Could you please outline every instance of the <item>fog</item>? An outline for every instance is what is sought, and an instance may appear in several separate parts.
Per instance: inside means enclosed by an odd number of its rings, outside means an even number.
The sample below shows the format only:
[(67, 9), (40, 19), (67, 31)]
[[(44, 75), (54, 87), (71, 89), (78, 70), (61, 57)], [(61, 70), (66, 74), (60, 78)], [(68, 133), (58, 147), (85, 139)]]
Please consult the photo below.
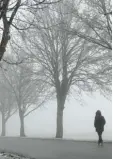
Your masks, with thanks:
[[(89, 140), (95, 140), (97, 137), (97, 135), (94, 128), (94, 119), (96, 110), (101, 110), (106, 120), (105, 130), (103, 136), (105, 140), (111, 140), (112, 136), (112, 130), (111, 126), (112, 122), (112, 106), (110, 101), (109, 101), (99, 94), (96, 94), (95, 96), (89, 97), (85, 95), (84, 94), (83, 99), (85, 102), (81, 107), (81, 104), (75, 100), (74, 95), (70, 97), (66, 103), (64, 113), (64, 138), (68, 139)], [(27, 136), (34, 137), (51, 138), (55, 137), (56, 125), (56, 101), (52, 100), (54, 101), (50, 101), (40, 108), (31, 114), (26, 118), (25, 119), (25, 131)], [(12, 117), (9, 120), (7, 124), (7, 136), (19, 136), (19, 121), (18, 114), (17, 114)], [(1, 119), (0, 121), (0, 127), (1, 125)], [(1, 132), (1, 127), (0, 130)]]

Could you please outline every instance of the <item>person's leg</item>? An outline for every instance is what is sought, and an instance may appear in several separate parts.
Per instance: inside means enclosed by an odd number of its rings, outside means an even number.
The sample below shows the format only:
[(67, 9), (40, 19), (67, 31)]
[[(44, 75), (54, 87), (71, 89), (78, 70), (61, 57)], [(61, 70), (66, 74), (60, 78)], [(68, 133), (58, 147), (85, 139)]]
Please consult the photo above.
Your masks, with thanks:
[(100, 139), (102, 146), (103, 144), (102, 133), (101, 131), (100, 133)]
[(99, 133), (98, 131), (99, 140), (98, 141), (98, 145), (99, 145), (103, 146), (103, 142), (102, 135), (102, 131), (100, 131)]
[(98, 136), (98, 146), (101, 142), (101, 136), (99, 131), (97, 132)]

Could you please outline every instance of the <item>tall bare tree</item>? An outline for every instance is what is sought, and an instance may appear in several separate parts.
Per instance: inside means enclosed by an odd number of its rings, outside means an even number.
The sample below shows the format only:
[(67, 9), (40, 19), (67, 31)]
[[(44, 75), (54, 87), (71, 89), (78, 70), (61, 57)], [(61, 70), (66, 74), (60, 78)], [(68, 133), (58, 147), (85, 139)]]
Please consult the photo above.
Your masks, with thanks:
[[(32, 12), (35, 13), (39, 10), (44, 8), (51, 4), (53, 4), (59, 2), (60, 0), (59, 1), (55, 0), (34, 0), (30, 1), (26, 0), (0, 0), (0, 62), (1, 60), (2, 59), (6, 49), (8, 42), (10, 39), (11, 35), (11, 31), (12, 27), (16, 28), (18, 30), (27, 29), (33, 24), (34, 18)], [(29, 18), (28, 16), (29, 14)]]
[[(96, 44), (95, 47), (99, 47), (104, 50), (112, 50), (112, 1), (110, 0), (81, 0), (78, 6), (74, 5), (75, 1), (74, 2), (70, 1), (70, 3), (73, 3), (74, 7), (73, 6), (72, 11), (74, 15), (74, 20), (77, 20), (79, 25), (74, 24), (70, 29), (72, 35), (77, 35), (82, 38), (93, 44)], [(68, 6), (70, 7), (69, 4)]]
[[(92, 44), (85, 40), (77, 36), (79, 35), (74, 36), (69, 34), (66, 30), (69, 30), (73, 23), (73, 14), (67, 5), (63, 4), (60, 6), (43, 11), (40, 15), (42, 21), (40, 25), (40, 31), (39, 29), (39, 25), (35, 24), (36, 29), (34, 29), (26, 35), (29, 40), (27, 47), (32, 57), (37, 60), (37, 62), (41, 64), (42, 68), (44, 69), (44, 73), (45, 81), (51, 85), (56, 91), (57, 106), (57, 121), (56, 138), (63, 138), (63, 113), (65, 106), (66, 99), (72, 87), (79, 88), (80, 91), (86, 91), (91, 92), (99, 90), (99, 91), (103, 90), (104, 91), (110, 91), (111, 79), (111, 64), (109, 58), (109, 49), (107, 53), (95, 48)], [(55, 10), (51, 14), (51, 10)], [(76, 25), (78, 25), (77, 22), (76, 20)]]

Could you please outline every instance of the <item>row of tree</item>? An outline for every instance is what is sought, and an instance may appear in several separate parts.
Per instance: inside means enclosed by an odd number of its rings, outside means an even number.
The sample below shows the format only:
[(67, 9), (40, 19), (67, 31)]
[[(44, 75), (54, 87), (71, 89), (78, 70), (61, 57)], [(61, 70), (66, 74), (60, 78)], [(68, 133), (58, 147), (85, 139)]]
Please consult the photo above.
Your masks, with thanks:
[[(21, 5), (17, 8), (24, 9), (20, 12), (19, 10), (18, 14), (14, 15), (13, 10), (16, 9), (17, 4), (13, 7), (11, 12), (12, 14), (10, 18), (7, 16), (7, 23), (12, 16), (14, 20), (10, 24), (14, 27), (9, 26), (11, 39), (7, 45), (7, 41), (4, 36), (8, 36), (10, 34), (5, 31), (5, 25), (3, 25), (1, 33), (2, 40), (5, 39), (4, 47), (1, 40), (1, 46), (0, 51), (1, 57), (1, 66), (0, 99), (0, 111), (2, 115), (2, 135), (5, 135), (5, 124), (9, 118), (17, 111), (18, 111), (20, 119), (20, 136), (25, 136), (24, 127), (24, 118), (41, 106), (54, 95), (55, 95), (57, 103), (57, 121), (56, 138), (63, 138), (63, 113), (67, 96), (70, 95), (72, 88), (78, 93), (84, 91), (92, 93), (98, 90), (102, 93), (107, 96), (111, 94), (111, 60), (112, 55), (111, 53), (112, 47), (111, 43), (112, 39), (111, 24), (112, 26), (111, 17), (111, 0), (84, 0), (80, 1), (70, 0), (58, 1), (55, 3), (43, 0), (45, 1), (40, 1), (40, 5), (35, 1), (30, 4), (18, 1)], [(7, 54), (3, 57), (4, 52), (1, 48), (6, 48), (7, 47)], [(1, 18), (4, 22), (4, 18), (1, 11)], [(38, 8), (41, 4), (41, 9)], [(5, 32), (5, 35), (2, 33)]]
[(0, 110), (2, 117), (2, 135), (3, 137), (6, 133), (6, 131), (5, 126), (8, 119), (18, 111), (20, 119), (21, 126), (20, 131), (20, 136), (25, 136), (24, 127), (24, 119), (32, 112), (37, 109), (45, 103), (49, 99), (50, 94), (47, 89), (48, 89), (46, 85), (40, 81), (33, 78), (33, 74), (31, 73), (29, 68), (25, 66), (21, 65), (20, 67), (16, 66), (8, 66), (7, 71), (2, 70), (1, 75), (3, 79), (1, 80), (0, 85), (0, 91), (1, 89), (0, 96)]

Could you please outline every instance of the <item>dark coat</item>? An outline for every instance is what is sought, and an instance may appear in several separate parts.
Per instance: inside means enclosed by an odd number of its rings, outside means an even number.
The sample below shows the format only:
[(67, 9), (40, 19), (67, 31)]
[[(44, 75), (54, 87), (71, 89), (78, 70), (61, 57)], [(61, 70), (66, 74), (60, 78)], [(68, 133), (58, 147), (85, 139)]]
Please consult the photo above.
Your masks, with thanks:
[(97, 132), (103, 132), (104, 130), (104, 126), (106, 122), (104, 117), (100, 115), (96, 115), (95, 118), (94, 123), (94, 127), (95, 127)]

